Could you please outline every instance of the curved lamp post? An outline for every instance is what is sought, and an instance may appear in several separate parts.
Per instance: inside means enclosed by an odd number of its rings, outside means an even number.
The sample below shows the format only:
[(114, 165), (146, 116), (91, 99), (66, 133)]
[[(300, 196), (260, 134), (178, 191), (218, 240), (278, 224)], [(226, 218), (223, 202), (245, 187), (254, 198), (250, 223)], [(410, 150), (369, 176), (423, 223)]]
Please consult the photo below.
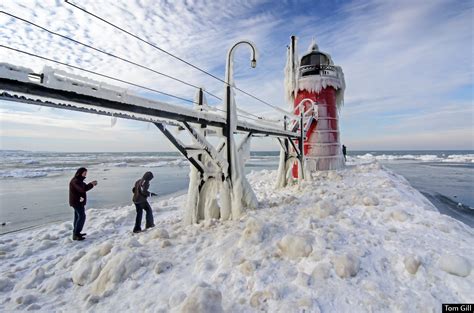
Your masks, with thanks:
[(241, 45), (247, 45), (251, 48), (252, 52), (251, 67), (255, 69), (257, 60), (256, 61), (257, 54), (255, 45), (251, 42), (246, 40), (242, 40), (234, 44), (229, 50), (227, 54), (226, 71), (226, 76), (225, 80), (226, 86), (226, 95), (225, 99), (226, 115), (226, 119), (227, 125), (225, 133), (226, 138), (227, 152), (228, 170), (227, 176), (232, 183), (232, 162), (236, 162), (232, 158), (233, 133), (236, 129), (236, 125), (235, 121), (236, 111), (235, 104), (233, 100), (233, 96), (231, 88), (234, 84), (233, 73), (233, 61), (235, 48)]
[(252, 68), (255, 68), (257, 63), (256, 57), (257, 57), (256, 49), (255, 44), (251, 42), (246, 40), (242, 40), (234, 44), (229, 50), (227, 55), (226, 72), (226, 78), (225, 82), (229, 85), (233, 85), (233, 60), (235, 48), (236, 48), (240, 45), (246, 44), (249, 45), (252, 50), (252, 54), (251, 65)]

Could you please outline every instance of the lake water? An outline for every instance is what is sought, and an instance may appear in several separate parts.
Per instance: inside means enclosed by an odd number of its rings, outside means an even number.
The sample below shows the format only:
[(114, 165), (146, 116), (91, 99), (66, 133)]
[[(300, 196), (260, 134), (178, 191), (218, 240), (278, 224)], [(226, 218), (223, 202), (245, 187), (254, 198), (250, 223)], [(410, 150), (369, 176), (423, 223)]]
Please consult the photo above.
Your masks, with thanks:
[[(10, 151), (0, 151), (0, 233), (4, 233), (56, 221), (72, 219), (73, 209), (68, 206), (68, 183), (78, 167), (84, 166), (88, 168), (88, 177), (86, 181), (97, 180), (99, 185), (88, 193), (88, 208), (115, 209), (131, 204), (131, 186), (146, 171), (152, 171), (155, 177), (152, 181), (150, 190), (162, 197), (186, 193), (189, 169), (187, 161), (177, 153), (65, 153)], [(437, 206), (441, 213), (451, 215), (474, 228), (474, 151), (349, 151), (349, 160), (378, 160), (387, 167), (402, 175), (416, 188), (423, 193)], [(278, 165), (278, 152), (252, 152), (250, 160), (246, 164), (246, 171), (265, 169), (276, 169)]]

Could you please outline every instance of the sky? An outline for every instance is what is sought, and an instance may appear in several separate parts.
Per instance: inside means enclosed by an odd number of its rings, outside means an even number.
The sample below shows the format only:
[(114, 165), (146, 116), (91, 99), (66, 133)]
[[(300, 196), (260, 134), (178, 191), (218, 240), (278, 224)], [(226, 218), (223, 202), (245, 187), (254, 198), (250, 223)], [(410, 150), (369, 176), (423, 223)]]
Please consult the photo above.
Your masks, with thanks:
[[(246, 47), (237, 49), (235, 57), (235, 82), (238, 87), (270, 103), (286, 109), (283, 85), (287, 46), (291, 35), (297, 35), (299, 56), (303, 55), (314, 38), (322, 51), (329, 53), (336, 64), (343, 68), (346, 82), (345, 103), (340, 112), (341, 141), (351, 150), (439, 150), (474, 149), (473, 57), (474, 1), (431, 1), (419, 0), (403, 1), (219, 1), (159, 1), (145, 0), (111, 1), (71, 1), (219, 77), (224, 78), (227, 50), (238, 40), (246, 39), (254, 42), (258, 50), (258, 61), (255, 70), (250, 67), (250, 50)], [(142, 122), (120, 120), (112, 127), (111, 118), (5, 101), (0, 101), (0, 149), (55, 151), (168, 151), (175, 150), (156, 128)], [(181, 79), (221, 96), (224, 90), (222, 83), (140, 42), (59, 0), (2, 0), (0, 10), (31, 21), (43, 27)], [(193, 100), (195, 89), (104, 55), (47, 33), (23, 22), (0, 13), (0, 44), (52, 58), (56, 60), (130, 81)], [(108, 81), (90, 74), (16, 53), (0, 47), (0, 62), (28, 67), (38, 72), (49, 66), (96, 80)], [(236, 98), (238, 107), (259, 115), (280, 118), (278, 111), (238, 92)], [(253, 139), (252, 150), (275, 150), (279, 147), (274, 139)], [(132, 89), (141, 95), (183, 106), (191, 104), (173, 99), (148, 94)], [(209, 105), (220, 106), (220, 100), (208, 97)]]

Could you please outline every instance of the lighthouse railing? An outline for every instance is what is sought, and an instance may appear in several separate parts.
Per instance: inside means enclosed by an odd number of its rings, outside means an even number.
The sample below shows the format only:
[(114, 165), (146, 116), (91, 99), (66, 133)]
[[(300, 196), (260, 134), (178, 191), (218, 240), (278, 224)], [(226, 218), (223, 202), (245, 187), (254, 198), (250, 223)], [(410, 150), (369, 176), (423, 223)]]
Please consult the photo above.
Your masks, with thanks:
[(300, 78), (310, 74), (316, 74), (328, 76), (337, 78), (338, 76), (338, 72), (336, 67), (332, 65), (319, 64), (317, 65), (310, 65), (300, 66), (299, 71), (299, 76)]

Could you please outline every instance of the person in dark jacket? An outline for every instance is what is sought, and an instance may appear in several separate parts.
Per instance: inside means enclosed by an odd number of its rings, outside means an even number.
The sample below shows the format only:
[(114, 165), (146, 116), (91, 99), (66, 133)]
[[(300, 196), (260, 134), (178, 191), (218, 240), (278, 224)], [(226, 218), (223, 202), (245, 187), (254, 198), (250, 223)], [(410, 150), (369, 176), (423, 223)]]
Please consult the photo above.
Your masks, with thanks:
[(346, 156), (347, 152), (346, 147), (345, 145), (342, 145), (342, 151), (345, 161), (347, 161)]
[(143, 210), (145, 210), (146, 214), (146, 229), (150, 228), (155, 226), (151, 207), (146, 199), (150, 196), (156, 196), (156, 194), (148, 191), (150, 184), (150, 182), (153, 178), (153, 174), (150, 172), (146, 172), (141, 179), (137, 180), (132, 190), (133, 194), (133, 203), (135, 204), (137, 213), (136, 218), (135, 225), (133, 231), (135, 233), (141, 232), (141, 225)]
[(93, 188), (93, 187), (97, 185), (97, 181), (93, 181), (87, 184), (84, 181), (86, 177), (87, 173), (87, 169), (81, 166), (76, 172), (75, 176), (71, 180), (69, 184), (69, 202), (70, 206), (74, 208), (73, 240), (84, 240), (86, 234), (81, 233), (85, 222), (86, 217), (85, 212), (85, 206), (87, 201), (87, 197), (86, 192)]

